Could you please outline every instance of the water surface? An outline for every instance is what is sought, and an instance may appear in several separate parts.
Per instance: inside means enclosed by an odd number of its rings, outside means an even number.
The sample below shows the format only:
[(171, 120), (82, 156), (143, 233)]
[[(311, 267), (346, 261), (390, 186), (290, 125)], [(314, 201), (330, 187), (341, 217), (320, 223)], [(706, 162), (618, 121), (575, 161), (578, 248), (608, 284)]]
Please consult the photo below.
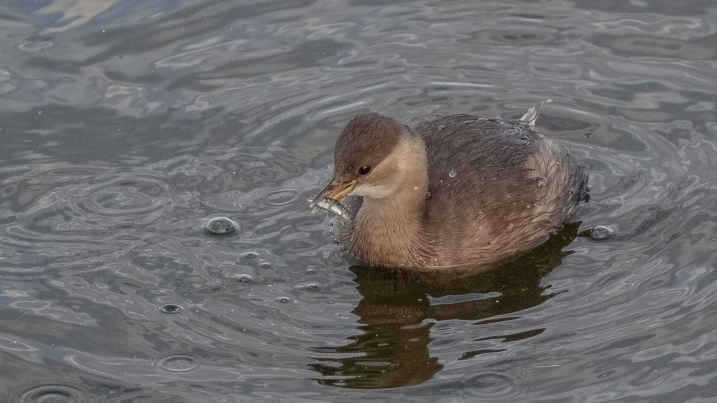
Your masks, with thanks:
[[(713, 324), (717, 309), (717, 6), (711, 1), (529, 1), (471, 2), (121, 0), (98, 2), (17, 0), (0, 5), (0, 395), (4, 401), (113, 402), (339, 401), (640, 402), (710, 402), (717, 393), (717, 337)], [(311, 214), (306, 202), (330, 176), (333, 142), (350, 116), (373, 109), (413, 124), (432, 114), (466, 113), (514, 118), (547, 98), (537, 128), (567, 145), (590, 170), (591, 201), (578, 209), (576, 220), (548, 243), (502, 269), (459, 278), (448, 274), (433, 277), (357, 266), (331, 239), (327, 214)], [(204, 230), (214, 217), (227, 217), (239, 223), (239, 230), (220, 236)], [(585, 235), (598, 224), (610, 228), (614, 235), (600, 242)]]

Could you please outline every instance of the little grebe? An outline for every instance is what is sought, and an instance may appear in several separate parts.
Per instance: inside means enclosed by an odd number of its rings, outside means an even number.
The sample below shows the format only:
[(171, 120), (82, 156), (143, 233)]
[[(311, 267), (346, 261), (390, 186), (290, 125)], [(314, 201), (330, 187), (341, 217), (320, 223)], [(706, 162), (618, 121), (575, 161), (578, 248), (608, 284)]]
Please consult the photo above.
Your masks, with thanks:
[(517, 121), (456, 115), (437, 117), (410, 127), (377, 113), (368, 113), (351, 118), (335, 144), (333, 179), (313, 200), (310, 206), (326, 208), (343, 217), (335, 220), (334, 229), (338, 242), (360, 261), (372, 265), (408, 268), (437, 268), (482, 266), (496, 263), (532, 249), (545, 241), (561, 227), (587, 192), (587, 172), (575, 162), (566, 148), (548, 139), (533, 129), (538, 113), (536, 105)]

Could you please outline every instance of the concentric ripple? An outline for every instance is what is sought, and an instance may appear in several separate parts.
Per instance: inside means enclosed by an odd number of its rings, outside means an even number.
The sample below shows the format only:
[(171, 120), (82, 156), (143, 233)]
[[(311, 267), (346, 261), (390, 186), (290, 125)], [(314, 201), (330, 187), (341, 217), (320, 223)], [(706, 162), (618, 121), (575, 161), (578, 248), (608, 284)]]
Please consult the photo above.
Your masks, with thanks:
[(163, 370), (169, 372), (184, 373), (193, 371), (197, 369), (201, 366), (201, 360), (197, 356), (190, 354), (175, 354), (166, 356), (158, 360), (157, 363), (158, 367)]
[(59, 227), (62, 230), (85, 229), (103, 229), (133, 225), (146, 225), (168, 215), (179, 200), (167, 183), (157, 178), (134, 174), (125, 176), (121, 175), (103, 176), (93, 178), (92, 183), (85, 187), (69, 187), (57, 193), (54, 197), (60, 202), (66, 202), (69, 213), (76, 217), (81, 218), (82, 222), (71, 222)]
[(19, 403), (89, 403), (90, 401), (86, 394), (82, 389), (72, 385), (54, 384), (48, 384), (33, 387), (21, 393), (15, 401)]

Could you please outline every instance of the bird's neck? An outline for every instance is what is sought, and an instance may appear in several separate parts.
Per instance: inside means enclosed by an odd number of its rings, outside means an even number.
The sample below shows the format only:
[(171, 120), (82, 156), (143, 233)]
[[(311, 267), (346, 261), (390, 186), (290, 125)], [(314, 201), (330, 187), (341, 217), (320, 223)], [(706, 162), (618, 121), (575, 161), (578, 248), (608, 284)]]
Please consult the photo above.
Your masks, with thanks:
[[(364, 197), (364, 201), (357, 215), (353, 232), (355, 253), (372, 264), (409, 267), (426, 264), (420, 261), (421, 251), (427, 243), (423, 231), (428, 185), (428, 172), (425, 145), (420, 138), (408, 138), (399, 147), (405, 147), (399, 167), (401, 185), (391, 196), (380, 198)], [(372, 259), (365, 259), (369, 255)]]

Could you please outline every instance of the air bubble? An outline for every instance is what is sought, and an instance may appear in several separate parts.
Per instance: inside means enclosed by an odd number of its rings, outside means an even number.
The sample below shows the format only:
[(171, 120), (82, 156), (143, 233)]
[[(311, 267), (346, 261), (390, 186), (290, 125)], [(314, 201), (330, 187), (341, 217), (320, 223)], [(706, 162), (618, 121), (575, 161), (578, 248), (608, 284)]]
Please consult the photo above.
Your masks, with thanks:
[(234, 277), (234, 281), (241, 284), (248, 284), (252, 282), (253, 280), (251, 275), (247, 274), (239, 274)]
[(311, 292), (317, 292), (321, 290), (321, 286), (319, 284), (315, 283), (304, 283), (296, 286), (297, 289), (299, 290)]
[(593, 228), (590, 232), (590, 238), (597, 241), (602, 241), (611, 238), (614, 232), (611, 228), (602, 225), (598, 225)]
[(448, 175), (450, 176), (448, 177), (455, 178), (457, 174), (455, 170), (451, 170)]
[(239, 226), (236, 222), (226, 217), (215, 217), (208, 222), (206, 227), (206, 231), (214, 235), (227, 235), (232, 233), (238, 230)]

